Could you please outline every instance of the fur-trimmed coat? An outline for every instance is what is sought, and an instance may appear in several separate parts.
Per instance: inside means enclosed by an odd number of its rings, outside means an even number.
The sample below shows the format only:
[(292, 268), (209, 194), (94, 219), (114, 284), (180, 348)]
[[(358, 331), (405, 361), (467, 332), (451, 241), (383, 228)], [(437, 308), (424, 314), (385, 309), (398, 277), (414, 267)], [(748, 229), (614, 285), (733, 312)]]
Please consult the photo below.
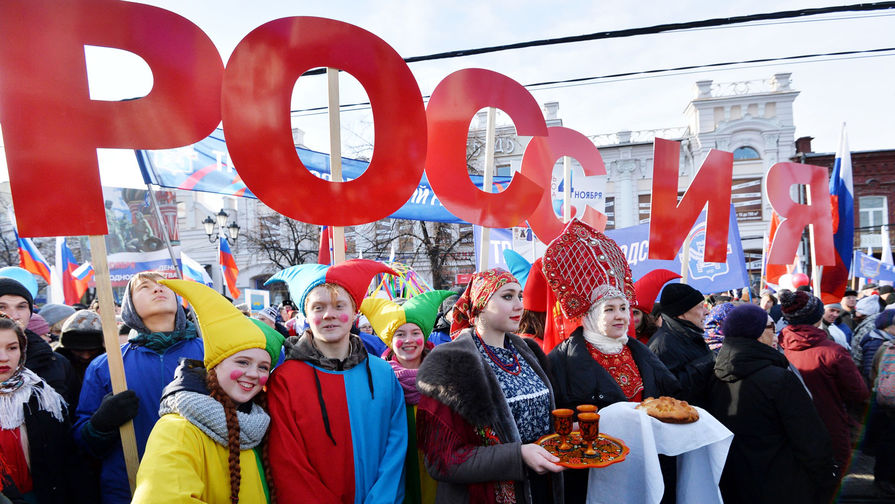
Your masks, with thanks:
[[(495, 375), (476, 347), (473, 330), (467, 329), (451, 342), (437, 346), (427, 357), (418, 371), (417, 386), (421, 394), (417, 420), (419, 447), (423, 451), (427, 471), (439, 482), (435, 503), (496, 502), (495, 491), (501, 482), (514, 482), (516, 502), (532, 504), (527, 468), (521, 457), (521, 439), (512, 414)], [(556, 404), (547, 371), (547, 360), (536, 343), (508, 334), (520, 357), (528, 363), (550, 390), (551, 409)], [(562, 478), (559, 473), (553, 476), (553, 503), (562, 503)]]

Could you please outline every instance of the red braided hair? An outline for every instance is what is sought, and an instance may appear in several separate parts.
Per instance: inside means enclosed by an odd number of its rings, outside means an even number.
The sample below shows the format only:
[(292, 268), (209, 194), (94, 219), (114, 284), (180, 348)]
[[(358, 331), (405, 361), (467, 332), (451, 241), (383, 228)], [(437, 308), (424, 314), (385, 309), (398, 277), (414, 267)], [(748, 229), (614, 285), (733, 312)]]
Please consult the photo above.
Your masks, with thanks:
[(238, 420), (236, 407), (231, 398), (222, 389), (216, 377), (216, 373), (213, 371), (207, 373), (207, 384), (209, 391), (209, 395), (223, 405), (228, 433), (228, 440), (230, 480), (230, 485), (231, 493), (230, 498), (231, 504), (238, 504), (241, 479), (240, 460), (239, 462), (240, 450), (240, 430)]
[[(273, 479), (269, 455), (269, 438), (270, 430), (269, 427), (262, 440), (261, 449), (261, 460), (265, 478), (268, 484), (270, 504), (277, 504), (276, 491), (273, 483)], [(254, 397), (253, 401), (266, 411), (268, 411), (268, 404), (266, 392), (266, 387)]]

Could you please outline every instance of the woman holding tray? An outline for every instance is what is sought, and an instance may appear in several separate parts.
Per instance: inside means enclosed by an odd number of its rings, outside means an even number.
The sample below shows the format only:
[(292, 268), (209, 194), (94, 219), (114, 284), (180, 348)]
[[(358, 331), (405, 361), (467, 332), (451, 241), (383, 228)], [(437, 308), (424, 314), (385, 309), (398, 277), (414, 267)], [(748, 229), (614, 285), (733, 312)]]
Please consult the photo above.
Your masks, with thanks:
[(522, 287), (510, 273), (500, 270), (489, 270), (475, 274), (453, 309), (452, 341), (438, 346), (425, 358), (417, 374), (417, 386), (421, 394), (417, 414), (418, 437), (427, 470), (439, 482), (436, 495), (436, 503), (562, 503), (563, 485), (557, 458), (533, 442), (551, 431), (551, 411), (554, 407), (553, 391), (545, 369), (546, 359), (537, 344), (515, 336), (522, 313)]
[[(677, 394), (680, 389), (678, 381), (655, 355), (641, 342), (627, 336), (630, 319), (630, 305), (634, 298), (634, 288), (629, 267), (621, 250), (613, 240), (577, 220), (573, 220), (549, 246), (543, 260), (543, 270), (548, 283), (558, 299), (564, 315), (569, 318), (581, 317), (583, 325), (550, 352), (548, 358), (554, 378), (553, 382), (558, 407), (573, 409), (580, 404), (593, 404), (601, 408), (617, 402), (628, 401), (640, 402), (643, 398)], [(587, 471), (574, 471), (566, 476), (566, 502), (584, 502), (586, 498)]]

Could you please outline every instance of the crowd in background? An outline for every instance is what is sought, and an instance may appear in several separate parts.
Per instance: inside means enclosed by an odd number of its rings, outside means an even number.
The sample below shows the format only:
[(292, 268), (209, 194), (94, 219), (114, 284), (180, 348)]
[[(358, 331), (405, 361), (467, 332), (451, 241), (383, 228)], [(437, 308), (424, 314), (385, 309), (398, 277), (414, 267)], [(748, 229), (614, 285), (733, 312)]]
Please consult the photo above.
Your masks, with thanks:
[[(248, 502), (585, 502), (588, 492), (587, 471), (567, 470), (536, 441), (553, 430), (549, 412), (555, 408), (643, 401), (647, 397), (672, 396), (707, 410), (734, 434), (719, 486), (725, 502), (832, 502), (855, 448), (875, 457), (874, 480), (880, 493), (895, 497), (895, 395), (888, 380), (895, 371), (895, 294), (891, 286), (868, 285), (826, 305), (808, 287), (750, 294), (747, 290), (705, 295), (660, 269), (635, 284), (614, 242), (586, 228), (589, 244), (559, 237), (524, 281), (501, 269), (476, 273), (463, 291), (432, 291), (407, 299), (363, 298), (372, 276), (389, 268), (373, 261), (353, 260), (336, 266), (302, 265), (286, 269), (271, 280), (286, 282), (292, 299), (253, 313), (198, 284), (166, 280), (155, 272), (138, 273), (129, 282), (115, 314), (128, 390), (114, 394), (97, 306), (34, 305), (32, 292), (16, 279), (0, 277), (0, 503)], [(132, 421), (141, 462), (132, 496), (118, 428)], [(533, 285), (548, 285), (557, 310), (538, 310), (527, 304)], [(666, 502), (675, 502), (675, 460), (661, 456)], [(545, 337), (558, 318), (574, 327), (557, 345), (547, 346)], [(584, 250), (592, 260), (563, 261)]]

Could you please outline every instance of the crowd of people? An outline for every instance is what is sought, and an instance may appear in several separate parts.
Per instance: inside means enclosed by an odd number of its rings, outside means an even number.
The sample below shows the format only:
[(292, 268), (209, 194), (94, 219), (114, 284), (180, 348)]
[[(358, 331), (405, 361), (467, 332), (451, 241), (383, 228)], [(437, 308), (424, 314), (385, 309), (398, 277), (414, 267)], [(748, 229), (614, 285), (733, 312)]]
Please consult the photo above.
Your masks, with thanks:
[[(407, 299), (365, 297), (372, 278), (381, 273), (396, 274), (383, 263), (358, 258), (334, 265), (303, 264), (276, 273), (268, 283), (284, 282), (292, 300), (252, 313), (203, 285), (145, 272), (134, 275), (125, 288), (118, 315), (121, 353), (128, 389), (114, 394), (97, 307), (34, 306), (34, 294), (17, 279), (0, 277), (0, 503), (254, 502), (387, 503), (584, 503), (589, 493), (587, 471), (567, 468), (537, 441), (554, 430), (550, 411), (590, 404), (600, 407), (668, 395), (704, 409), (734, 434), (718, 485), (724, 502), (832, 503), (855, 448), (875, 456), (874, 480), (881, 494), (895, 496), (895, 293), (887, 286), (867, 286), (826, 304), (808, 289), (705, 295), (664, 270), (655, 270), (634, 283), (622, 249), (603, 234), (574, 219), (524, 276), (497, 269), (476, 272), (462, 291), (432, 290)], [(140, 461), (132, 491), (119, 429), (132, 421)], [(676, 460), (660, 454), (665, 502), (675, 502)]]

